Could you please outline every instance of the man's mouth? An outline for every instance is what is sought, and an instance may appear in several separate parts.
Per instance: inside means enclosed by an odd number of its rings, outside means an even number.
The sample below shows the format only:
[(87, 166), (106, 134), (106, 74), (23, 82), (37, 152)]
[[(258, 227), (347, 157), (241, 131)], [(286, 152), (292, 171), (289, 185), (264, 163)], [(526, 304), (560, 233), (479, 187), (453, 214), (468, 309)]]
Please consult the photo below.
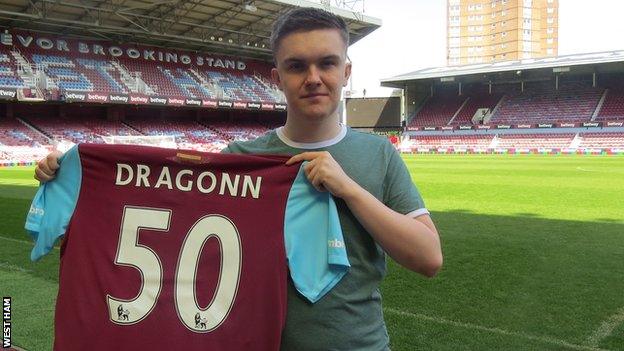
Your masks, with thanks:
[(328, 94), (316, 93), (310, 93), (312, 94), (307, 94), (302, 96), (302, 98), (313, 98), (317, 97), (328, 96)]

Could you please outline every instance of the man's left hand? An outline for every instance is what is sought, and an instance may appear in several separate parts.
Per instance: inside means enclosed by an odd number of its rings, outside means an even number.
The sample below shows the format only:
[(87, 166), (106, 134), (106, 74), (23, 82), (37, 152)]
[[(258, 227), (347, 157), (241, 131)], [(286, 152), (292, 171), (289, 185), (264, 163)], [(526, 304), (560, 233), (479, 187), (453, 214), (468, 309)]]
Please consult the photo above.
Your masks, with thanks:
[(287, 166), (302, 161), (309, 161), (304, 166), (304, 170), (308, 180), (318, 191), (328, 191), (333, 195), (339, 198), (345, 198), (354, 194), (360, 186), (348, 176), (334, 159), (328, 151), (320, 151), (318, 152), (304, 152), (290, 158), (286, 163)]

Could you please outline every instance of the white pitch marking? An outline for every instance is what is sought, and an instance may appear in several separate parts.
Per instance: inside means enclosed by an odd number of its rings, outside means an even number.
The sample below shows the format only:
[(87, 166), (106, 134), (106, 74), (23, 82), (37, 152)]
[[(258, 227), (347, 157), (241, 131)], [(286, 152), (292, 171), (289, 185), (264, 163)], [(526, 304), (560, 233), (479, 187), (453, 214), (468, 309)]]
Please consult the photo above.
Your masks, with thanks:
[(37, 184), (33, 184), (29, 182), (11, 181), (0, 180), (0, 185), (13, 185), (30, 186), (34, 186)]
[(575, 350), (598, 351), (609, 351), (608, 349), (604, 349), (592, 346), (587, 346), (574, 344), (555, 338), (536, 336), (523, 333), (509, 331), (497, 328), (492, 328), (474, 324), (455, 321), (437, 317), (433, 317), (421, 314), (407, 312), (390, 308), (384, 308), (384, 311), (396, 314), (430, 321), (443, 324), (470, 329), (474, 329), (494, 333), (518, 337), (526, 339), (538, 341), (564, 347)]
[(0, 262), (0, 268), (4, 268), (13, 271), (15, 271), (23, 273), (31, 273), (34, 271), (27, 269), (8, 263), (9, 262)]
[[(31, 247), (34, 243), (35, 242), (29, 241), (21, 240), (9, 238), (5, 237), (0, 235), (0, 239), (4, 240), (18, 243), (31, 245)], [(54, 246), (54, 250), (55, 249), (59, 250), (60, 248), (58, 246)]]
[(592, 170), (588, 170), (581, 167), (577, 167), (576, 169), (580, 171), (589, 172), (596, 172), (598, 171)]
[(607, 337), (611, 335), (616, 328), (624, 322), (624, 307), (617, 310), (615, 314), (611, 316), (602, 323), (599, 328), (595, 330), (593, 334), (586, 340), (586, 344), (590, 346), (596, 346), (603, 340)]

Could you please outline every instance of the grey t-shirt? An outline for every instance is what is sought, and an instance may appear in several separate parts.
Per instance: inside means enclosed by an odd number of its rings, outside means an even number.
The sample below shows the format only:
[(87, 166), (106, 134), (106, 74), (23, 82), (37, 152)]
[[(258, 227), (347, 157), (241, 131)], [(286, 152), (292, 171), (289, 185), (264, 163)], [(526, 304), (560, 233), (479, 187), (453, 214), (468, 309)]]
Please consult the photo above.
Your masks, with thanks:
[[(288, 286), (288, 299), (287, 320), (282, 339), (282, 350), (294, 351), (361, 350), (384, 350), (388, 348), (389, 341), (383, 317), (379, 285), (386, 272), (385, 253), (374, 241), (370, 234), (361, 226), (344, 201), (335, 198), (351, 268), (342, 280), (318, 302), (311, 304), (297, 292), (290, 280)], [(307, 151), (328, 151), (343, 169), (348, 176), (394, 211), (415, 217), (428, 212), (420, 195), (412, 181), (404, 162), (391, 144), (385, 138), (358, 132), (344, 126), (336, 138), (324, 142), (304, 144), (293, 142), (286, 138), (279, 128), (251, 141), (231, 143), (223, 152), (234, 153), (279, 154), (292, 155)]]

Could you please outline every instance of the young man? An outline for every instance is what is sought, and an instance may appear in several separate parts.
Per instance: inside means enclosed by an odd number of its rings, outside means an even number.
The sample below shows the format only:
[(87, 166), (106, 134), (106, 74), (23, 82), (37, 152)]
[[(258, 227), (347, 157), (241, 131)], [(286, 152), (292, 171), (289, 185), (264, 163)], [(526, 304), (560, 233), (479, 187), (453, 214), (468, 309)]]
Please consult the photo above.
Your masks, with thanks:
[[(390, 143), (384, 138), (356, 132), (341, 124), (337, 111), (342, 87), (346, 85), (351, 71), (351, 64), (347, 62), (348, 32), (345, 22), (339, 17), (325, 11), (309, 8), (297, 8), (282, 15), (274, 25), (271, 41), (276, 68), (272, 69), (272, 77), (286, 96), (288, 106), (287, 119), (285, 125), (253, 141), (232, 143), (223, 151), (233, 153), (262, 153), (294, 155), (286, 164), (304, 160), (309, 162), (304, 166), (309, 181), (319, 190), (331, 192), (335, 197), (351, 268), (348, 274), (324, 297), (313, 305), (307, 302), (289, 282), (287, 320), (282, 340), (282, 350), (387, 350), (390, 344), (383, 317), (379, 285), (386, 272), (385, 259), (386, 253), (403, 266), (429, 277), (434, 276), (442, 265), (442, 255), (438, 233), (402, 160)], [(39, 162), (35, 177), (43, 182), (52, 179), (57, 167), (58, 152)]]

